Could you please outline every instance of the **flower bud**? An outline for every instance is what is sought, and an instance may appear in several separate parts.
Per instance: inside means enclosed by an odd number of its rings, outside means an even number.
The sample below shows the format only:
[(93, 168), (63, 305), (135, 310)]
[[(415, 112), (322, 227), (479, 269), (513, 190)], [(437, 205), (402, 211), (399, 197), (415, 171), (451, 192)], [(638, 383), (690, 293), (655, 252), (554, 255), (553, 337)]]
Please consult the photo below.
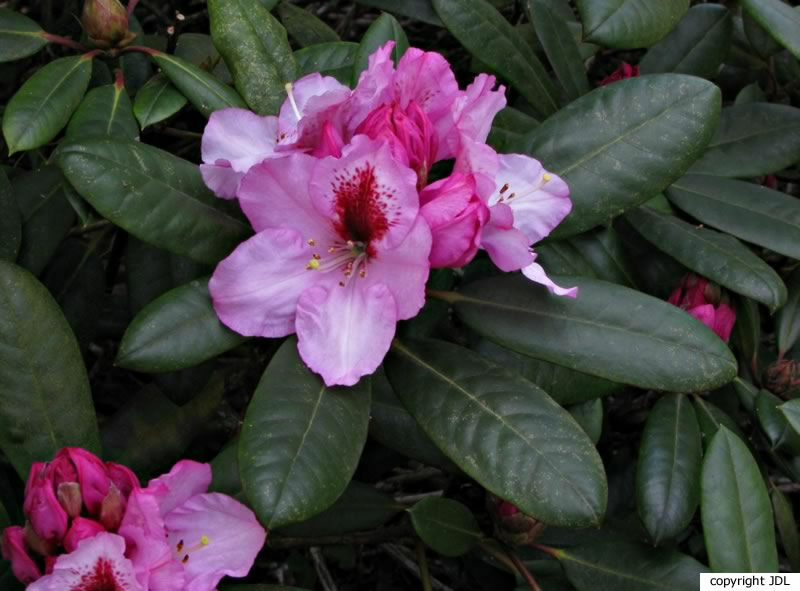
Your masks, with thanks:
[(735, 309), (729, 303), (727, 296), (723, 294), (719, 286), (710, 282), (706, 279), (690, 273), (682, 281), (669, 297), (668, 302), (685, 310), (691, 315), (711, 328), (723, 341), (728, 342), (736, 317)]
[(494, 523), (497, 537), (513, 545), (523, 545), (532, 543), (542, 530), (545, 525), (535, 519), (524, 514), (513, 504), (503, 500), (491, 493), (487, 493), (487, 507)]
[(115, 531), (119, 526), (125, 512), (126, 501), (115, 484), (111, 484), (108, 489), (108, 493), (102, 502), (99, 518), (101, 524), (109, 531)]
[(138, 479), (131, 469), (123, 465), (110, 462), (106, 462), (105, 465), (111, 482), (117, 487), (124, 498), (127, 499), (131, 492), (135, 489), (140, 488), (140, 484)]
[(632, 77), (638, 77), (640, 74), (640, 69), (638, 65), (632, 65), (625, 62), (623, 62), (615, 71), (604, 78), (598, 83), (599, 86), (603, 86), (625, 79)]
[(56, 554), (57, 543), (47, 541), (41, 538), (34, 530), (29, 520), (27, 521), (24, 527), (24, 532), (26, 545), (32, 552), (41, 556), (46, 556)]
[(80, 541), (92, 537), (101, 532), (105, 531), (104, 526), (93, 520), (81, 517), (78, 517), (73, 520), (72, 524), (64, 538), (63, 544), (67, 552), (71, 552), (76, 549)]
[(109, 491), (110, 479), (105, 466), (97, 456), (81, 448), (64, 448), (58, 452), (52, 464), (67, 459), (71, 462), (77, 474), (82, 500), (88, 511), (93, 516), (99, 515), (102, 503)]
[(780, 359), (768, 367), (765, 372), (764, 381), (765, 388), (776, 395), (788, 398), (794, 390), (800, 389), (800, 361), (792, 359)]
[(3, 558), (11, 562), (11, 568), (14, 576), (26, 586), (42, 576), (41, 571), (29, 554), (25, 540), (25, 534), (23, 528), (19, 526), (12, 526), (5, 529), (2, 536), (2, 544), (1, 546)]
[(48, 542), (59, 544), (67, 529), (68, 515), (57, 498), (52, 480), (46, 469), (46, 464), (36, 463), (32, 468), (31, 474), (26, 485), (26, 491), (23, 510), (33, 529), (39, 537)]
[(63, 482), (58, 485), (56, 494), (59, 502), (70, 518), (74, 518), (80, 515), (82, 507), (82, 498), (80, 489), (80, 485), (76, 482)]
[(128, 17), (126, 8), (117, 0), (85, 0), (82, 15), (82, 24), (90, 41), (98, 47), (107, 48), (127, 45), (136, 35), (128, 30)]

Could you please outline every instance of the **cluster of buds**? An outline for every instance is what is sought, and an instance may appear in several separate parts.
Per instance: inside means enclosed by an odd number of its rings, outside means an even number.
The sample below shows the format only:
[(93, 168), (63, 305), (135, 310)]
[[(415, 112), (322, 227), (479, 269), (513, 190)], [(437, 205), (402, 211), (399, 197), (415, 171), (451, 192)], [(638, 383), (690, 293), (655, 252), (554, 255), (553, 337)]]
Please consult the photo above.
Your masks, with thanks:
[(710, 328), (726, 343), (729, 339), (737, 316), (727, 297), (717, 285), (690, 272), (668, 298), (669, 303), (681, 308)]
[(780, 358), (766, 369), (764, 376), (764, 387), (773, 393), (786, 399), (792, 399), (796, 391), (800, 390), (800, 361), (795, 359)]
[(80, 541), (104, 531), (115, 532), (119, 527), (125, 512), (127, 500), (132, 491), (140, 486), (136, 475), (127, 467), (110, 462), (104, 463), (91, 453), (79, 448), (64, 448), (49, 462), (37, 462), (33, 464), (26, 486), (23, 509), (26, 519), (25, 527), (13, 526), (4, 531), (2, 541), (2, 555), (11, 562), (15, 574), (22, 582), (29, 582), (41, 576), (40, 562), (44, 564), (45, 572), (49, 572), (58, 555), (64, 552), (72, 552)]
[(533, 543), (544, 528), (543, 523), (521, 512), (517, 506), (490, 493), (487, 493), (486, 505), (493, 522), (496, 536), (500, 539), (512, 545), (527, 545)]
[(137, 35), (129, 30), (129, 17), (135, 2), (131, 0), (127, 9), (117, 0), (86, 0), (83, 6), (81, 22), (89, 40), (96, 47), (106, 49), (127, 46)]

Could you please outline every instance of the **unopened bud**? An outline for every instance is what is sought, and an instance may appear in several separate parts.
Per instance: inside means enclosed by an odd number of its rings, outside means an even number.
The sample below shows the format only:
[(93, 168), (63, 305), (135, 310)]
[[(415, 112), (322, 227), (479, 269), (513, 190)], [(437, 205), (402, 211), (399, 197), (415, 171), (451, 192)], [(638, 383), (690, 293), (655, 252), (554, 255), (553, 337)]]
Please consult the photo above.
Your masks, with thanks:
[(32, 551), (43, 556), (54, 554), (57, 546), (55, 543), (45, 540), (38, 535), (33, 528), (29, 520), (27, 521), (24, 527), (24, 534), (25, 542)]
[(117, 0), (85, 0), (82, 15), (82, 23), (90, 41), (98, 47), (107, 48), (127, 45), (135, 37), (135, 33), (131, 33), (128, 28), (128, 16), (126, 8)]
[(102, 502), (99, 521), (108, 531), (116, 531), (122, 520), (125, 510), (125, 500), (116, 485), (112, 484), (109, 486), (108, 493)]
[(80, 486), (77, 482), (63, 482), (58, 485), (57, 492), (57, 497), (59, 502), (70, 518), (74, 518), (81, 514), (82, 506), (82, 500)]
[(497, 537), (513, 545), (523, 545), (532, 543), (541, 532), (545, 525), (535, 519), (524, 514), (513, 504), (503, 500), (491, 494), (487, 494), (487, 507), (493, 520)]
[(771, 392), (779, 396), (786, 398), (790, 398), (793, 391), (800, 389), (800, 361), (792, 359), (780, 359), (768, 367), (765, 372), (764, 381), (764, 386)]

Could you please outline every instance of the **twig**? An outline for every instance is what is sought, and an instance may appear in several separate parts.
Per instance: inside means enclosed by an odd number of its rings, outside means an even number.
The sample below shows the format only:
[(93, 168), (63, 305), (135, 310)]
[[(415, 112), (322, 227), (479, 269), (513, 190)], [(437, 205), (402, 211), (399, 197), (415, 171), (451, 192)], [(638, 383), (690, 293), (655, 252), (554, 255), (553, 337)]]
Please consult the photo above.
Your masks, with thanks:
[(49, 33), (43, 33), (42, 38), (51, 43), (59, 44), (83, 52), (87, 51), (87, 48), (78, 42), (66, 37)]
[(319, 547), (313, 547), (309, 549), (318, 576), (324, 590), (327, 591), (338, 591), (338, 589), (329, 570), (328, 569), (321, 551)]
[(775, 488), (782, 492), (794, 493), (795, 492), (800, 492), (800, 484), (791, 482), (793, 483), (775, 484)]
[(519, 557), (513, 550), (507, 549), (506, 551), (516, 569), (528, 585), (532, 591), (542, 591), (541, 588), (536, 581), (533, 576)]
[(403, 504), (412, 504), (417, 502), (425, 498), (433, 496), (439, 497), (443, 495), (444, 491), (442, 490), (436, 490), (434, 491), (405, 495), (394, 496), (394, 500), (398, 503)]
[(432, 591), (431, 580), (431, 576), (429, 570), (425, 552), (425, 546), (422, 540), (418, 540), (416, 549), (417, 551), (417, 558), (420, 571), (420, 576), (423, 587), (423, 591)]
[(276, 549), (282, 549), (313, 546), (366, 544), (382, 542), (389, 540), (394, 541), (412, 536), (412, 529), (407, 526), (396, 526), (361, 532), (356, 532), (352, 534), (311, 537), (305, 538), (272, 536), (268, 543), (269, 547)]
[[(412, 573), (417, 577), (421, 579), (421, 574), (420, 569), (417, 563), (406, 555), (402, 546), (386, 543), (388, 544), (381, 544), (380, 548), (401, 565)], [(441, 591), (453, 591), (451, 588), (432, 577), (430, 577), (431, 588)]]

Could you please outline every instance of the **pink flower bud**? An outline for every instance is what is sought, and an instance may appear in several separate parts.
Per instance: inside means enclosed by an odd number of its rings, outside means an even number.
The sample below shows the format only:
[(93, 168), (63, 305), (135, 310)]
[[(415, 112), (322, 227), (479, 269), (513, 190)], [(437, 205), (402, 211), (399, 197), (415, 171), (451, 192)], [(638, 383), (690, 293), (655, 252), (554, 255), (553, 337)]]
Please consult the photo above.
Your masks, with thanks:
[(64, 538), (63, 544), (67, 552), (71, 552), (76, 549), (80, 541), (92, 537), (101, 532), (105, 531), (105, 528), (99, 523), (93, 520), (81, 517), (78, 517), (73, 520), (72, 524)]
[(27, 521), (24, 527), (25, 540), (28, 548), (35, 554), (43, 556), (54, 555), (59, 544), (59, 542), (46, 541), (39, 536), (34, 530), (29, 520)]
[(632, 65), (622, 61), (622, 64), (612, 73), (601, 80), (598, 84), (600, 86), (608, 85), (608, 84), (632, 77), (636, 77), (640, 75), (640, 69), (638, 65)]
[(119, 526), (122, 520), (125, 510), (126, 502), (116, 485), (112, 484), (109, 487), (108, 493), (102, 502), (100, 511), (99, 520), (105, 528), (110, 531), (115, 531)]
[(2, 536), (2, 544), (1, 546), (3, 558), (11, 562), (12, 573), (22, 584), (27, 585), (40, 578), (42, 574), (39, 568), (29, 554), (25, 541), (25, 534), (23, 528), (19, 526), (12, 526), (5, 529)]
[(779, 396), (789, 399), (794, 391), (800, 389), (800, 361), (792, 359), (780, 359), (773, 363), (766, 369), (764, 377), (764, 386), (771, 392)]
[(76, 482), (63, 482), (58, 485), (56, 494), (59, 502), (71, 519), (81, 514), (82, 506), (82, 498), (80, 489), (80, 485)]
[(498, 507), (498, 512), (500, 516), (505, 517), (509, 517), (519, 513), (519, 509), (513, 504), (506, 501), (502, 501)]
[(103, 48), (127, 45), (136, 35), (128, 30), (128, 16), (126, 8), (117, 0), (85, 0), (81, 20), (83, 26), (90, 41), (97, 46)]
[(106, 468), (100, 459), (92, 453), (80, 448), (64, 448), (58, 452), (53, 463), (60, 459), (68, 458), (76, 470), (83, 502), (91, 515), (95, 516), (99, 515), (102, 502), (108, 493), (110, 481)]
[(132, 470), (126, 466), (107, 461), (105, 464), (111, 482), (117, 487), (124, 498), (127, 499), (131, 492), (135, 489), (140, 488), (139, 480)]
[(66, 532), (67, 528), (68, 515), (60, 503), (56, 495), (52, 480), (46, 470), (46, 464), (36, 463), (32, 468), (31, 474), (26, 485), (26, 491), (23, 510), (33, 529), (39, 537), (48, 542), (59, 543)]
[(494, 523), (494, 527), (497, 537), (513, 545), (522, 545), (532, 543), (542, 530), (543, 524), (535, 519), (523, 513), (513, 504), (503, 500), (491, 493), (487, 493), (486, 505)]
[(669, 297), (668, 302), (685, 310), (710, 328), (725, 342), (729, 340), (736, 317), (735, 311), (717, 285), (710, 282), (706, 279), (690, 273), (682, 281)]

